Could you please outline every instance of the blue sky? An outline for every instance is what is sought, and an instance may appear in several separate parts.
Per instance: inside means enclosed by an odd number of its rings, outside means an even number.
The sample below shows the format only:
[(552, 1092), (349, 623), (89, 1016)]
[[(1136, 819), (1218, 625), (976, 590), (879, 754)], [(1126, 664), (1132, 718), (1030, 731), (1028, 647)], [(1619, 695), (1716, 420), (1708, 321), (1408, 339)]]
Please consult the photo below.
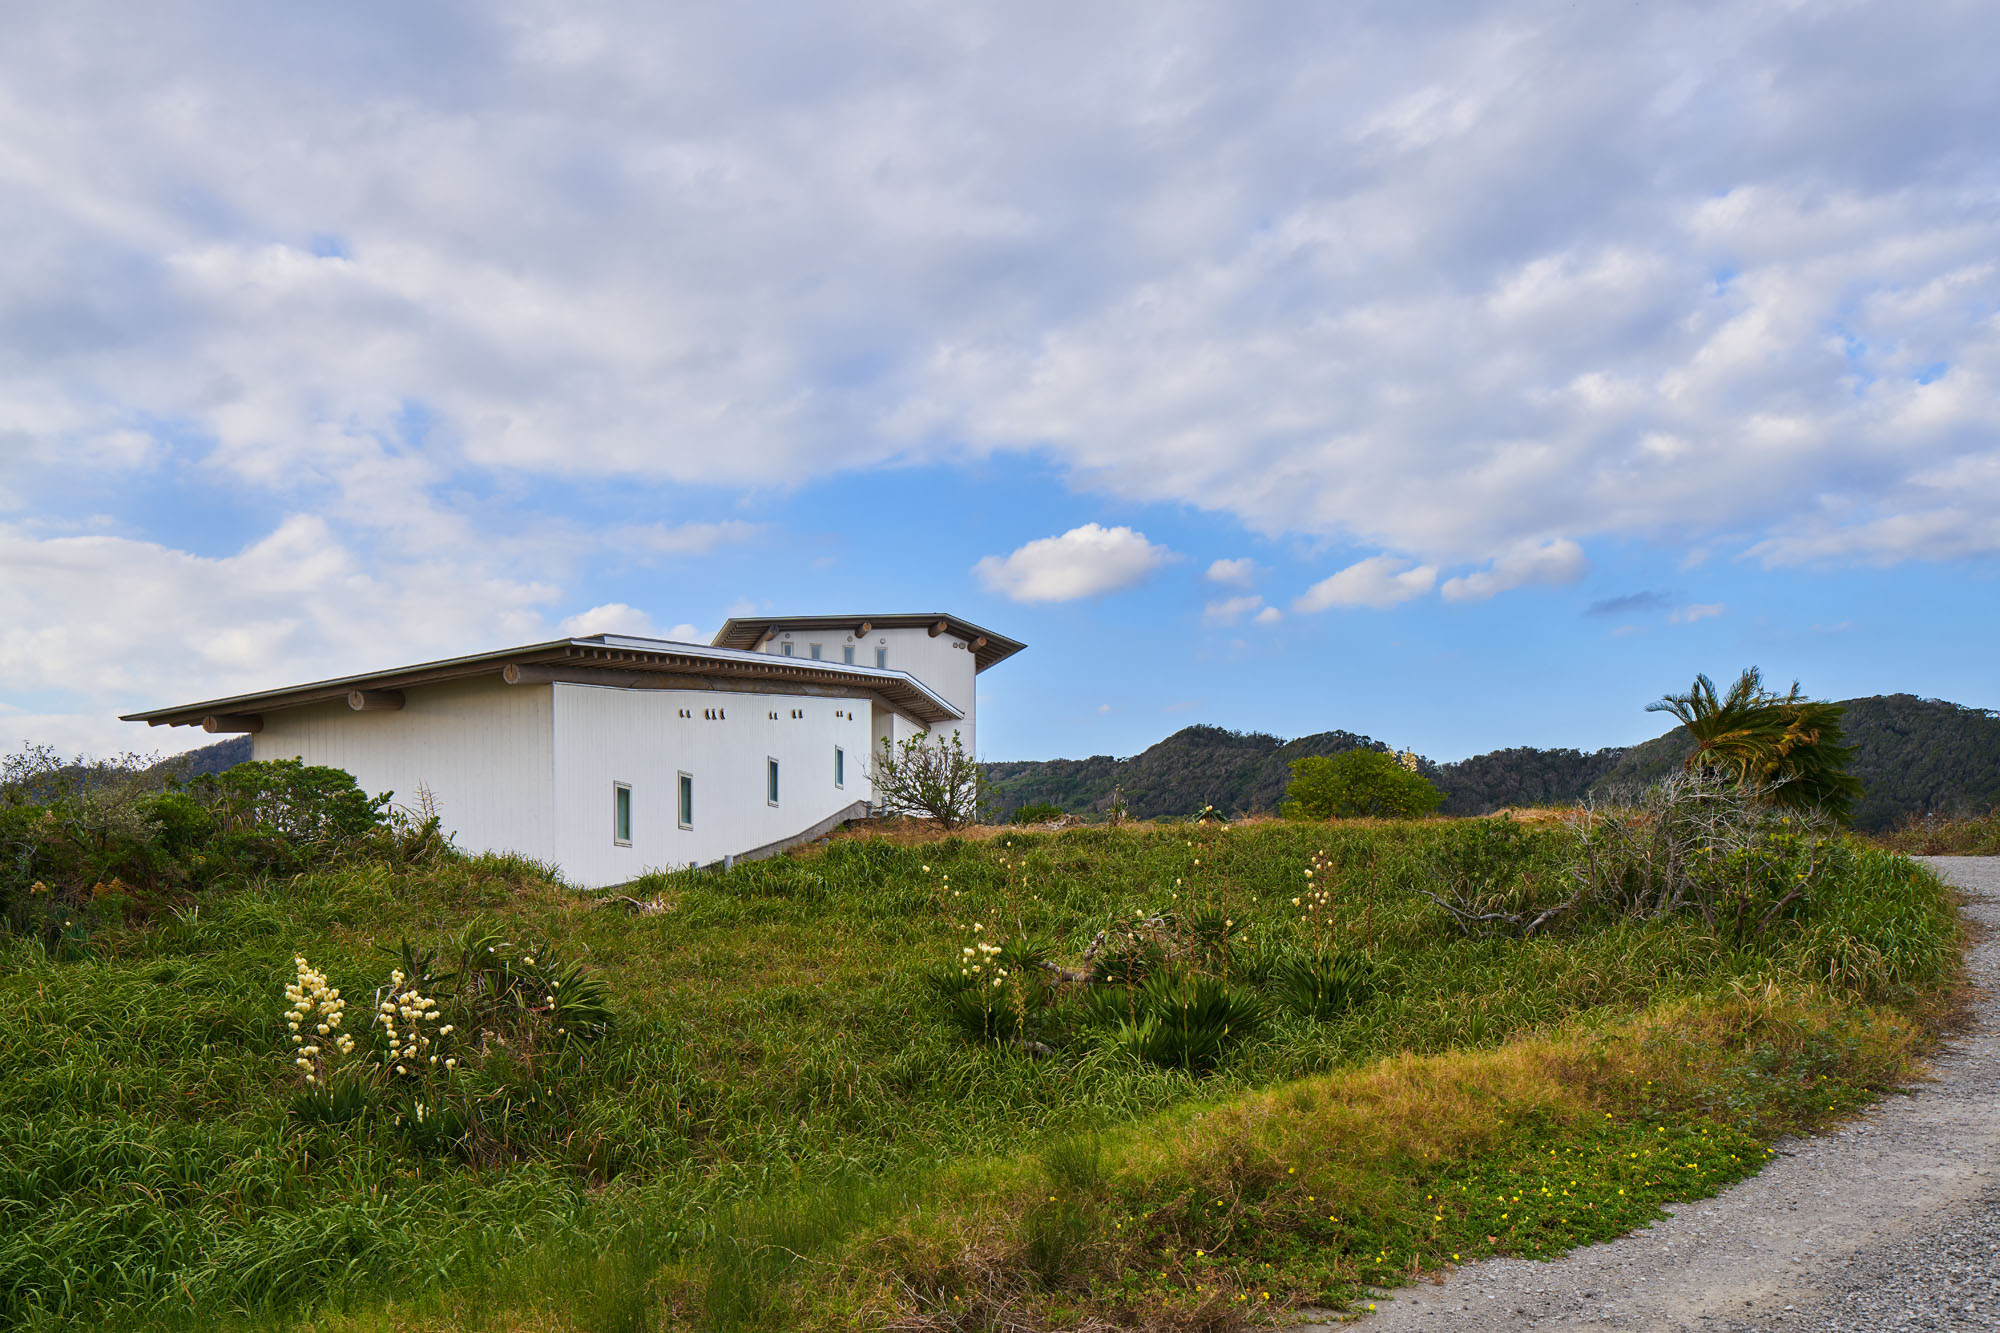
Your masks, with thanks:
[(510, 3), (260, 11), (200, 4), (0, 14), (0, 736), (99, 752), (196, 742), (114, 722), (121, 711), (585, 630), (708, 635), (727, 614), (948, 609), (1031, 644), (984, 680), (981, 740), (988, 759), (1133, 752), (1190, 721), (1292, 734), (1347, 727), (1447, 760), (1511, 744), (1599, 746), (1656, 734), (1647, 699), (1750, 664), (1828, 698), (1898, 690), (1997, 707), (1993, 581), (2000, 531), (2000, 92), (1986, 67), (2000, 12), (1976, 5), (1656, 6), (1631, 14), (1519, 1), (1325, 10), (1280, 6), (702, 7)]

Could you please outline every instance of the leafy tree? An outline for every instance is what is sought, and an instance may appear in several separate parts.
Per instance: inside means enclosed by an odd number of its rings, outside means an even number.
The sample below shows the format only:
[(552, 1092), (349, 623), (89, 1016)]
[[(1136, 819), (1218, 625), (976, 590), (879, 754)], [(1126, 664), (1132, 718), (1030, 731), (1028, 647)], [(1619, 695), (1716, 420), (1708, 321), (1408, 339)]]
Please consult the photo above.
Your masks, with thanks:
[(1309, 756), (1292, 761), (1292, 780), (1287, 790), (1284, 812), (1288, 817), (1314, 819), (1361, 816), (1413, 818), (1430, 813), (1444, 798), (1433, 784), (1417, 771), (1411, 759), (1372, 749), (1354, 749), (1332, 757)]
[(984, 798), (984, 779), (976, 762), (964, 752), (958, 733), (953, 732), (948, 743), (930, 738), (929, 732), (920, 732), (895, 746), (885, 737), (875, 756), (871, 775), (879, 801), (888, 811), (932, 819), (949, 830), (976, 820)]
[(1698, 675), (1688, 693), (1667, 695), (1647, 707), (1676, 715), (1694, 743), (1682, 767), (1689, 773), (1702, 768), (1719, 772), (1742, 786), (1765, 790), (1772, 804), (1788, 809), (1817, 810), (1846, 823), (1861, 792), (1861, 782), (1847, 771), (1855, 750), (1845, 742), (1841, 726), (1843, 710), (1839, 704), (1805, 698), (1796, 680), (1783, 696), (1765, 689), (1757, 667), (1746, 668), (1726, 694), (1719, 694), (1710, 677)]

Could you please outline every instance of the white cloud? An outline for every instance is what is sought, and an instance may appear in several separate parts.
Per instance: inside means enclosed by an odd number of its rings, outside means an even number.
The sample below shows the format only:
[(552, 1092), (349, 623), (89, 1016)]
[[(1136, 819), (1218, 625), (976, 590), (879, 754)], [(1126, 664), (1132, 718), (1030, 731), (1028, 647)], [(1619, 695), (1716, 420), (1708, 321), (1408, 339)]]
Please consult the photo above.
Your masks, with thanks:
[(1589, 569), (1588, 561), (1577, 543), (1564, 539), (1555, 539), (1544, 542), (1520, 543), (1502, 554), (1486, 569), (1445, 581), (1439, 591), (1447, 601), (1485, 600), (1501, 592), (1527, 585), (1561, 585), (1575, 582)]
[(1317, 612), (1336, 607), (1357, 607), (1384, 608), (1408, 601), (1428, 593), (1435, 584), (1437, 570), (1429, 565), (1412, 567), (1409, 560), (1390, 556), (1376, 556), (1361, 560), (1316, 583), (1292, 603), (1294, 611), (1304, 613)]
[(1254, 622), (1266, 626), (1278, 623), (1282, 619), (1282, 614), (1275, 606), (1266, 606), (1253, 617)]
[(1105, 594), (1132, 586), (1175, 556), (1165, 547), (1151, 543), (1143, 535), (1126, 526), (1106, 528), (1092, 522), (1058, 536), (1029, 541), (1006, 557), (986, 556), (973, 569), (983, 585), (1018, 602), (1057, 602)]
[(1204, 607), (1203, 622), (1207, 625), (1232, 625), (1263, 606), (1263, 598), (1255, 594), (1247, 594), (1208, 602)]
[(562, 620), (557, 627), (560, 634), (573, 637), (586, 637), (605, 634), (644, 637), (661, 637), (649, 615), (624, 603), (611, 603), (595, 607)]
[[(611, 4), (588, 15), (519, 2), (439, 12), (417, 27), (398, 15), (120, 13), (124, 43), (79, 41), (108, 15), (90, 4), (0, 17), (0, 112), (8, 126), (0, 274), (0, 497), (23, 510), (79, 450), (130, 470), (186, 458), (284, 496), (331, 488), (359, 514), (440, 485), (454, 472), (789, 487), (842, 470), (1016, 449), (1045, 451), (1086, 486), (1231, 513), (1262, 530), (1333, 536), (1438, 563), (1486, 562), (1547, 531), (1698, 542), (1729, 532), (1771, 561), (1942, 558), (2000, 548), (2000, 531), (1937, 514), (1904, 536), (1924, 471), (1988, 457), (2000, 400), (2000, 218), (1979, 126), (2000, 120), (2000, 89), (1971, 54), (2000, 44), (2000, 10), (1861, 0), (1804, 24), (1741, 11), (1657, 10), (1636, 33), (1597, 10), (1526, 0), (1445, 17), (1419, 7), (1369, 23), (1163, 3), (1050, 26), (1043, 15), (902, 7), (891, 21), (835, 6), (775, 33), (741, 16)], [(1815, 513), (1822, 496), (1856, 500), (1876, 513)], [(995, 71), (1038, 69), (1032, 89)], [(705, 549), (692, 529), (667, 550)]]
[(1212, 582), (1228, 586), (1248, 587), (1254, 581), (1257, 566), (1249, 557), (1239, 558), (1219, 558), (1212, 562), (1205, 573), (1205, 578)]
[(609, 603), (560, 620), (557, 626), (558, 634), (580, 638), (603, 634), (658, 638), (681, 643), (707, 644), (712, 636), (691, 623), (682, 622), (662, 631), (647, 613), (624, 603)]
[(618, 532), (613, 540), (620, 545), (635, 547), (655, 554), (689, 556), (704, 555), (726, 545), (742, 544), (754, 539), (765, 531), (765, 525), (739, 520), (726, 520), (711, 522), (690, 522), (672, 525), (656, 524), (627, 528)]
[(556, 596), (554, 587), (441, 555), (405, 560), (394, 579), (377, 578), (364, 568), (364, 557), (316, 516), (295, 516), (231, 555), (206, 557), (120, 536), (43, 537), (0, 523), (0, 667), (15, 697), (49, 701), (26, 709), (38, 715), (39, 736), (72, 738), (96, 751), (179, 747), (208, 738), (117, 723), (116, 714), (548, 638), (542, 607)]
[(1669, 620), (1675, 623), (1687, 624), (1721, 616), (1726, 609), (1723, 603), (1712, 603), (1708, 604), (1691, 604), (1677, 609), (1669, 614)]

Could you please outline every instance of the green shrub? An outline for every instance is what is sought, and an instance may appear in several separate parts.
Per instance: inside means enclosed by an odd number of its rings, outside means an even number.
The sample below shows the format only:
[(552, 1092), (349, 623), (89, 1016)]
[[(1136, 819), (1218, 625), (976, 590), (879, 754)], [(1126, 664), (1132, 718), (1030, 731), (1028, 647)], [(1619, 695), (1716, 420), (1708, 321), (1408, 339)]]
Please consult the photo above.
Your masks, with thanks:
[(207, 811), (214, 828), (207, 850), (228, 871), (245, 875), (263, 872), (292, 873), (314, 859), (352, 850), (387, 823), (391, 792), (371, 798), (362, 792), (352, 776), (340, 769), (307, 765), (293, 759), (249, 762), (197, 778), (187, 791)]
[[(383, 850), (392, 824), (387, 811), (389, 796), (367, 797), (346, 772), (291, 760), (247, 763), (182, 784), (168, 766), (146, 766), (130, 758), (99, 763), (63, 762), (48, 749), (31, 749), (0, 764), (0, 921), (13, 934), (41, 938), (47, 948), (60, 946), (64, 932), (86, 932), (105, 921), (158, 916), (222, 879), (241, 883), (263, 873), (290, 874), (333, 858)], [(435, 821), (417, 836), (436, 838)]]
[(1433, 784), (1395, 755), (1371, 749), (1354, 749), (1332, 757), (1310, 756), (1293, 761), (1283, 811), (1287, 817), (1322, 820), (1335, 817), (1415, 818), (1431, 813), (1444, 798)]
[(1016, 808), (1010, 818), (1010, 822), (1017, 825), (1039, 824), (1051, 822), (1063, 818), (1066, 813), (1060, 806), (1046, 802), (1032, 802)]

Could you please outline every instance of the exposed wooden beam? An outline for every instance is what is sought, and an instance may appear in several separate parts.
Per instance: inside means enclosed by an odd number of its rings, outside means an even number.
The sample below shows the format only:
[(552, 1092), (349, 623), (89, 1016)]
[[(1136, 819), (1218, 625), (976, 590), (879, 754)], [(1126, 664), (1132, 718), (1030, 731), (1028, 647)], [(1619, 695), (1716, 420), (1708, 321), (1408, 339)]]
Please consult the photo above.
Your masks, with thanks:
[(359, 712), (374, 711), (394, 711), (404, 709), (405, 697), (401, 690), (368, 690), (356, 689), (348, 692), (347, 701), (351, 710)]
[(203, 718), (201, 724), (204, 731), (211, 734), (232, 733), (256, 734), (263, 730), (263, 717), (259, 714), (235, 714), (231, 715), (210, 715)]
[(977, 651), (987, 647), (988, 640), (986, 636), (978, 636), (969, 646), (972, 650)]
[(757, 641), (758, 646), (771, 641), (778, 636), (779, 630), (776, 625), (767, 626)]
[(948, 627), (948, 621), (943, 620), (939, 620), (929, 627), (928, 631), (929, 637), (937, 637), (944, 633)]
[(586, 684), (630, 688), (652, 686), (662, 678), (658, 672), (612, 670), (601, 667), (510, 663), (502, 668), (501, 676), (508, 685), (526, 685), (560, 683)]
[(867, 636), (872, 630), (872, 623), (865, 621), (859, 624), (855, 631), (856, 638), (862, 638)]

